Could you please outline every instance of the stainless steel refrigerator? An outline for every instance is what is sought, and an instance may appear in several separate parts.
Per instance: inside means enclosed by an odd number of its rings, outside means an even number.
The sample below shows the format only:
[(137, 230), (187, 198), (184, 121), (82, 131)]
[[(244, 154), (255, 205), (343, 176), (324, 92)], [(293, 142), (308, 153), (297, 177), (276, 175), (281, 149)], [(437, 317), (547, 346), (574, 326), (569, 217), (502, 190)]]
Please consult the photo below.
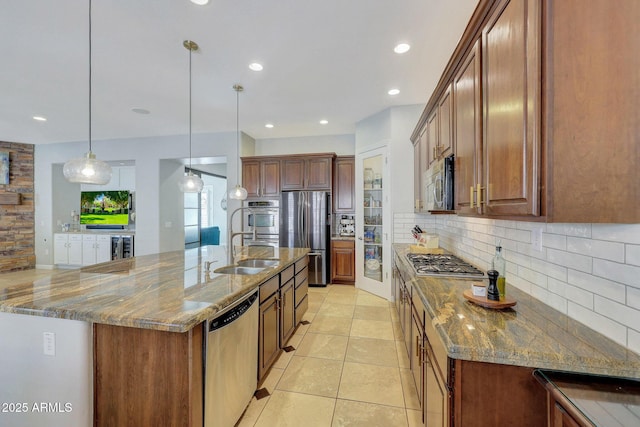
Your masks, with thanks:
[(326, 286), (329, 280), (328, 276), (329, 270), (329, 258), (327, 254), (330, 235), (330, 193), (323, 191), (293, 191), (281, 193), (279, 243), (281, 247), (310, 247), (309, 259), (308, 282), (310, 286)]

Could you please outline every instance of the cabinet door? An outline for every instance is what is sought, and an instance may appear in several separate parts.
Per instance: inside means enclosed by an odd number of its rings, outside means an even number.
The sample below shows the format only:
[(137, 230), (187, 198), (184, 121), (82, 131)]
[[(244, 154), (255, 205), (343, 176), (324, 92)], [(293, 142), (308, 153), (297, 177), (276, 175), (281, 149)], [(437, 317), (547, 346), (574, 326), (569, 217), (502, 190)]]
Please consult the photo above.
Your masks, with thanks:
[(431, 427), (449, 427), (449, 393), (444, 381), (439, 375), (439, 373), (433, 361), (434, 357), (428, 343), (426, 343), (424, 378), (425, 383), (423, 411), (425, 425)]
[(332, 198), (333, 196), (333, 211), (337, 213), (346, 212), (355, 212), (355, 158), (352, 156), (347, 156), (343, 158), (337, 158), (335, 162)]
[(98, 235), (96, 238), (96, 263), (107, 262), (111, 260), (111, 236), (107, 235)]
[(413, 349), (410, 355), (410, 366), (417, 391), (418, 397), (420, 402), (423, 402), (424, 394), (424, 381), (423, 379), (424, 375), (423, 371), (424, 344), (424, 332), (422, 322), (422, 318), (421, 320), (414, 311), (412, 314), (412, 341)]
[(452, 110), (452, 105), (451, 86), (450, 84), (441, 97), (438, 104), (438, 144), (436, 150), (436, 157), (439, 158), (448, 156), (452, 150), (453, 127)]
[(68, 235), (64, 234), (54, 234), (54, 264), (68, 264)]
[(320, 158), (311, 158), (307, 160), (306, 173), (307, 173), (306, 188), (312, 190), (331, 190), (332, 176), (332, 157), (322, 157)]
[(280, 350), (279, 341), (279, 323), (278, 300), (278, 294), (277, 292), (260, 304), (259, 341), (259, 356), (258, 379), (261, 380), (278, 356)]
[(96, 264), (96, 235), (86, 234), (88, 235), (82, 235), (82, 265), (91, 265)]
[(484, 104), (484, 191), (481, 199), (485, 202), (485, 213), (496, 215), (539, 215), (538, 179), (540, 163), (540, 84), (541, 78), (540, 27), (540, 2), (535, 0), (502, 0), (499, 4), (483, 30), (482, 65)]
[(285, 346), (287, 342), (293, 333), (295, 328), (295, 308), (294, 285), (294, 279), (292, 279), (280, 288), (280, 316), (281, 320), (280, 341), (281, 346)]
[(331, 255), (332, 277), (332, 282), (344, 282), (351, 283), (355, 282), (355, 241), (346, 241), (334, 240), (332, 242)]
[(481, 96), (480, 41), (477, 41), (468, 55), (459, 71), (454, 78), (453, 87), (455, 126), (454, 138), (455, 142), (455, 209), (462, 213), (481, 213), (475, 201), (476, 184), (480, 182), (481, 174), (480, 170), (482, 157), (481, 130), (482, 111)]
[(243, 187), (247, 190), (247, 197), (259, 197), (260, 183), (260, 161), (251, 160), (249, 161), (242, 161), (242, 183)]
[(438, 110), (436, 107), (427, 119), (427, 148), (426, 158), (427, 160), (427, 170), (437, 158), (436, 153), (437, 147), (439, 144), (438, 138), (439, 134), (438, 127)]
[(78, 234), (71, 234), (67, 237), (69, 238), (68, 247), (68, 264), (73, 265), (82, 265), (83, 248), (82, 235)]
[(261, 170), (260, 197), (279, 197), (280, 193), (280, 160), (277, 159), (263, 160), (261, 163), (262, 172)]
[(301, 158), (286, 158), (282, 160), (281, 183), (281, 190), (302, 190), (305, 186), (305, 161)]
[(414, 145), (414, 197), (415, 201), (414, 206), (414, 212), (423, 212), (424, 210), (426, 200), (424, 176), (428, 165), (428, 126), (425, 126), (421, 131), (418, 139)]

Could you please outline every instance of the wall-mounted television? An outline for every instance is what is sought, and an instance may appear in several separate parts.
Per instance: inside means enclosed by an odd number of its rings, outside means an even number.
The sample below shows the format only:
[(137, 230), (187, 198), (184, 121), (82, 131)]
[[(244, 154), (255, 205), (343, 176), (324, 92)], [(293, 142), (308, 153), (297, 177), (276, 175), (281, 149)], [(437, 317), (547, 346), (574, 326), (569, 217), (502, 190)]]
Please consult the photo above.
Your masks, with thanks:
[(124, 226), (129, 224), (130, 195), (130, 191), (81, 191), (81, 202), (80, 223), (96, 228), (103, 226), (106, 228), (123, 228), (114, 226)]

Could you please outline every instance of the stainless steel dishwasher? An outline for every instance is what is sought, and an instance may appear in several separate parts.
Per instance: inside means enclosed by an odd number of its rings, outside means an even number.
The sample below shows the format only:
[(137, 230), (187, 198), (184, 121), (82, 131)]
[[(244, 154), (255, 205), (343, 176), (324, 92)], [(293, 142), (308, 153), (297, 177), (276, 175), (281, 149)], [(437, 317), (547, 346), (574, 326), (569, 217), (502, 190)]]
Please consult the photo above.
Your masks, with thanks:
[(258, 345), (258, 324), (259, 320), (258, 301), (258, 292), (256, 291), (238, 301), (211, 320), (207, 322), (207, 333), (205, 350), (204, 427), (233, 427), (236, 423), (249, 403), (257, 387)]

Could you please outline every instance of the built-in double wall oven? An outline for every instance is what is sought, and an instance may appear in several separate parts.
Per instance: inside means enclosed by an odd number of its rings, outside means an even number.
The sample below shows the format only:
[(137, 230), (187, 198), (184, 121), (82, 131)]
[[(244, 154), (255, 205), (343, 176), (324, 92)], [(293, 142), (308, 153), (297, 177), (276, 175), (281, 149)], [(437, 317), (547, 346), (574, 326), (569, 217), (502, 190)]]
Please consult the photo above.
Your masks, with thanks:
[(279, 218), (280, 212), (280, 202), (278, 198), (271, 200), (250, 200), (244, 202), (243, 230), (243, 246), (266, 246), (276, 248), (279, 246), (279, 230), (280, 222)]

